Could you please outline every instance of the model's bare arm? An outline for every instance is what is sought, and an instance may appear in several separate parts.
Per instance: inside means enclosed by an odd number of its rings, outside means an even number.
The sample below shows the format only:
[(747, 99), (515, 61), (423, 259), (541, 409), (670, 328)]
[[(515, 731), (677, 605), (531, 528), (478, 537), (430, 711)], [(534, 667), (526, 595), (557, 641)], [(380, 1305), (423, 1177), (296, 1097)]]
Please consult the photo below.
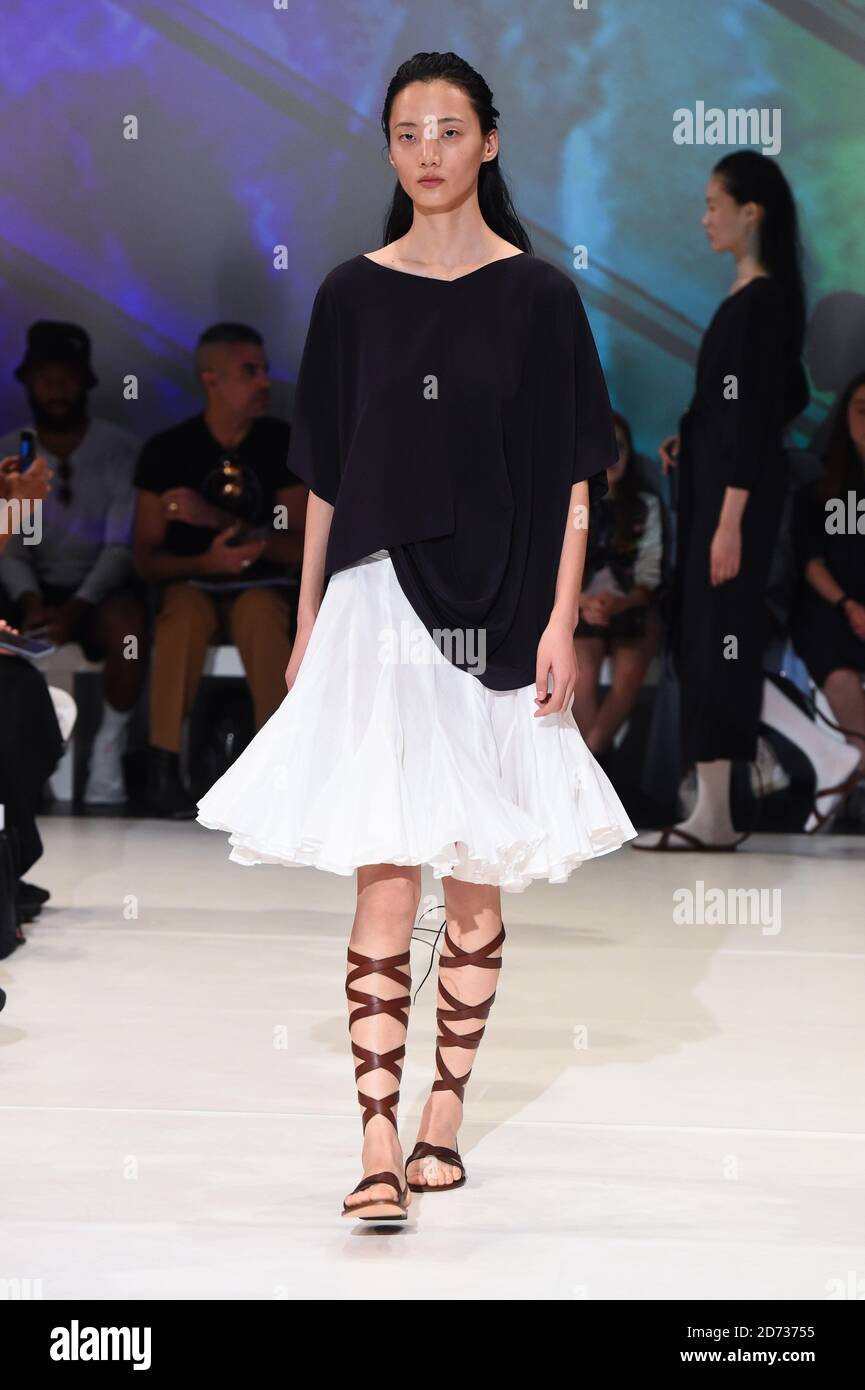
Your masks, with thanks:
[(308, 498), (304, 536), (303, 558), (298, 606), (297, 633), (285, 675), (287, 690), (292, 688), (321, 605), (324, 587), (325, 559), (334, 507), (310, 491)]
[[(586, 480), (572, 486), (569, 511), (559, 562), (554, 602), (549, 621), (539, 643), (536, 667), (537, 699), (538, 707), (534, 717), (570, 710), (578, 674), (575, 645), (573, 635), (578, 622), (580, 593), (587, 546), (589, 507), (589, 486)], [(548, 678), (551, 672), (553, 677), (553, 691), (548, 696)]]

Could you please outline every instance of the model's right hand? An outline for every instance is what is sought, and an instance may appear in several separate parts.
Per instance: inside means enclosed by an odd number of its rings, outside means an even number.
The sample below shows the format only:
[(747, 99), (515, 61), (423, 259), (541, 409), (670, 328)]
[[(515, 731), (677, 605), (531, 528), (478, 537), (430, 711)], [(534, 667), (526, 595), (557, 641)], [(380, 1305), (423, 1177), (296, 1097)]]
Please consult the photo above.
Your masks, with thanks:
[(228, 540), (237, 532), (239, 522), (219, 532), (214, 538), (203, 558), (205, 571), (212, 574), (242, 574), (249, 565), (260, 557), (266, 544), (265, 539), (237, 545), (229, 545)]
[(680, 444), (680, 435), (676, 434), (665, 439), (659, 447), (659, 454), (662, 464), (662, 469), (664, 476), (677, 466)]

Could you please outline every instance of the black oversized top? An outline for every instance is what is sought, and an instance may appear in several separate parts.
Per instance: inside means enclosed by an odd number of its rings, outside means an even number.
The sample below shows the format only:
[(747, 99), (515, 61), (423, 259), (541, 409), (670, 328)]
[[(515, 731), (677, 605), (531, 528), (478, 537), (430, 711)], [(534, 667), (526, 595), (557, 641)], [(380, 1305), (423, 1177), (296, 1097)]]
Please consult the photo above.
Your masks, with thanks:
[(588, 479), (594, 498), (606, 493), (606, 472), (618, 454), (607, 388), (581, 298), (573, 282), (551, 264), (523, 252), (448, 281), (395, 270), (359, 255), (333, 268), (317, 290), (298, 379), (288, 467), (334, 509), (326, 556), (325, 575), (386, 547), (403, 592), (443, 655), (492, 689), (515, 689), (535, 682), (537, 645), (550, 617), (573, 483)]

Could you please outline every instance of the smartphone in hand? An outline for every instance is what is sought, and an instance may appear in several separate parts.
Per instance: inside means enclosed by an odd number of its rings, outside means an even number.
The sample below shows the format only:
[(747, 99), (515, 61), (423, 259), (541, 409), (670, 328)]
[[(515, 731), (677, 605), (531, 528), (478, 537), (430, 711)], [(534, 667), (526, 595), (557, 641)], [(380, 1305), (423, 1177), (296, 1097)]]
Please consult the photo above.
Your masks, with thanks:
[(20, 430), (18, 455), (19, 463), (19, 473), (25, 474), (35, 461), (37, 450), (37, 437), (35, 431), (28, 429)]

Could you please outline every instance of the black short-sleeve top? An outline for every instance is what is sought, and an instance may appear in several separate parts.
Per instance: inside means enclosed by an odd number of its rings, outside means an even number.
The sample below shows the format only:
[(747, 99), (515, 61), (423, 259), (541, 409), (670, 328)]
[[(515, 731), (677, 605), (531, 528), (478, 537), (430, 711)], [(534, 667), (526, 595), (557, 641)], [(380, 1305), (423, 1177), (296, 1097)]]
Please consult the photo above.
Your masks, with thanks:
[(695, 394), (681, 423), (686, 460), (716, 482), (718, 488), (729, 486), (754, 491), (771, 473), (771, 467), (782, 458), (785, 425), (808, 405), (809, 387), (796, 348), (785, 296), (779, 283), (772, 275), (759, 275), (721, 301), (701, 342), (697, 365)]
[[(177, 487), (190, 487), (224, 510), (232, 510), (222, 497), (218, 479), (225, 461), (230, 458), (242, 468), (242, 487), (236, 510), (238, 516), (256, 527), (273, 521), (278, 491), (304, 481), (286, 471), (285, 462), (292, 430), (287, 422), (267, 415), (255, 418), (241, 444), (229, 453), (210, 432), (203, 413), (198, 414), (154, 436), (143, 445), (132, 482), (138, 489), (160, 494)], [(162, 547), (167, 553), (182, 556), (197, 556), (208, 550), (216, 533), (212, 528), (174, 520), (167, 525)], [(244, 571), (244, 580), (284, 577), (289, 567), (262, 556)]]
[(605, 495), (607, 469), (619, 456), (608, 391), (582, 300), (572, 280), (548, 262), (524, 252), (500, 259), (450, 282), (396, 270), (359, 255), (333, 268), (316, 293), (297, 383), (289, 468), (334, 509), (325, 562), (326, 576), (377, 550), (387, 548), (402, 590), (444, 656), (492, 689), (512, 689), (535, 683), (537, 645), (550, 617), (566, 524), (586, 525), (585, 515), (569, 516), (572, 484), (588, 479), (591, 499)]

